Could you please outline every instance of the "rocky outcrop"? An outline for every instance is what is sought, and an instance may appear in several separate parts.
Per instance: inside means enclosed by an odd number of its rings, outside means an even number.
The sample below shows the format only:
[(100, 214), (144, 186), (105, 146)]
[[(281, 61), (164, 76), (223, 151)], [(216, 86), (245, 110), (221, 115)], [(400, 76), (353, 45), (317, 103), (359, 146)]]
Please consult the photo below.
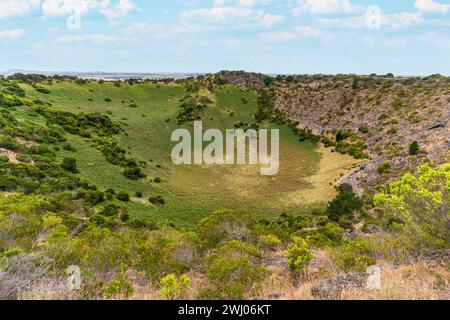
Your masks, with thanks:
[[(277, 77), (267, 82), (267, 76), (260, 74), (240, 72), (221, 72), (220, 76), (229, 82), (243, 88), (255, 90), (271, 90), (274, 94), (274, 104), (277, 109), (284, 111), (291, 119), (299, 122), (299, 127), (311, 129), (314, 133), (334, 139), (337, 131), (345, 130), (352, 133), (352, 139), (366, 146), (364, 152), (370, 157), (357, 170), (353, 170), (341, 179), (338, 183), (350, 183), (359, 194), (366, 190), (372, 190), (384, 185), (406, 172), (413, 171), (422, 164), (427, 163), (441, 164), (450, 161), (450, 78), (440, 77), (419, 78), (341, 75), (333, 76), (318, 75), (310, 76), (304, 75), (285, 77)], [(410, 156), (409, 147), (414, 141), (418, 142), (421, 150), (419, 154)]]
[(353, 273), (333, 278), (326, 280), (315, 285), (311, 289), (311, 294), (315, 297), (320, 299), (335, 300), (340, 300), (342, 293), (345, 289), (356, 288), (365, 288), (370, 275), (369, 273)]

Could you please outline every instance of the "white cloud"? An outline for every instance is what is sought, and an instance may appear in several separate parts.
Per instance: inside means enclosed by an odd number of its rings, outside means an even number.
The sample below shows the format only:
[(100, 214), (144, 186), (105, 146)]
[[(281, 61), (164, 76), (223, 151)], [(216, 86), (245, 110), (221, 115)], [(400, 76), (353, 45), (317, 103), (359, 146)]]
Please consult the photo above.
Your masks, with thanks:
[(235, 6), (246, 7), (254, 7), (258, 5), (264, 5), (268, 4), (272, 1), (270, 0), (214, 0), (214, 6), (218, 7), (227, 5), (232, 4)]
[(294, 15), (299, 15), (306, 12), (314, 15), (327, 14), (333, 14), (340, 13), (349, 14), (360, 13), (364, 11), (364, 7), (360, 5), (354, 5), (348, 0), (298, 0), (298, 6), (289, 11)]
[(82, 14), (92, 11), (98, 11), (109, 19), (112, 20), (118, 19), (123, 17), (134, 11), (139, 11), (139, 8), (130, 0), (118, 0), (118, 2), (113, 3), (109, 0), (44, 0), (42, 6), (42, 10), (45, 16), (66, 16), (78, 12)]
[(22, 29), (13, 29), (11, 30), (6, 30), (0, 31), (0, 39), (17, 39), (22, 37), (25, 35), (25, 31)]
[[(402, 12), (404, 13), (386, 14), (382, 14), (380, 18), (381, 27), (394, 30), (415, 25), (420, 24), (425, 22), (421, 14), (416, 12), (414, 13)], [(367, 24), (368, 18), (367, 14), (364, 15), (346, 18), (326, 19), (327, 18), (318, 19), (319, 23), (324, 27), (348, 28), (355, 29), (362, 29), (367, 28)]]
[(290, 30), (271, 32), (262, 34), (261, 37), (262, 40), (268, 42), (288, 42), (296, 40), (300, 38), (319, 38), (325, 35), (324, 33), (316, 29), (309, 26), (297, 26)]
[(117, 4), (112, 7), (104, 8), (106, 9), (101, 9), (100, 12), (105, 15), (108, 19), (113, 20), (124, 17), (125, 16), (132, 12), (139, 11), (141, 10), (131, 1), (129, 0), (120, 0)]
[(114, 35), (96, 34), (85, 34), (83, 35), (65, 35), (55, 40), (56, 42), (61, 43), (91, 42), (96, 43), (109, 43), (111, 42), (116, 43), (124, 39)]
[(80, 14), (84, 14), (92, 10), (106, 8), (111, 5), (109, 0), (96, 1), (98, 0), (44, 0), (42, 7), (43, 14), (46, 16), (64, 16), (79, 12)]
[(20, 16), (24, 15), (35, 9), (39, 8), (41, 0), (0, 0), (0, 19), (9, 17)]
[(221, 24), (234, 23), (238, 23), (246, 25), (258, 25), (268, 27), (274, 26), (284, 20), (284, 16), (268, 14), (260, 10), (255, 10), (247, 7), (233, 6), (221, 6), (223, 7), (218, 7), (195, 9), (184, 11), (181, 15), (182, 19), (186, 20), (210, 23), (217, 23)]
[(442, 4), (432, 0), (416, 0), (415, 3), (415, 8), (420, 11), (422, 12), (437, 13), (445, 14), (449, 12), (450, 12), (450, 4)]

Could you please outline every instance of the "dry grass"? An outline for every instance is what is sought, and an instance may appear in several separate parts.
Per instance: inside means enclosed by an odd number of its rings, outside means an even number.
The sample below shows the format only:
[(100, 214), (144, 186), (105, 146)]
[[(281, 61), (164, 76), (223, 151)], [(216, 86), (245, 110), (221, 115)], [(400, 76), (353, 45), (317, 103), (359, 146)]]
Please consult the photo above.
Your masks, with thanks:
[[(379, 265), (382, 271), (382, 286), (380, 290), (358, 289), (350, 289), (344, 290), (341, 299), (344, 300), (437, 300), (439, 299), (450, 300), (450, 270), (449, 266), (437, 265), (431, 264), (424, 261), (406, 265), (394, 266), (379, 260)], [(267, 280), (262, 297), (266, 298), (274, 293), (283, 293), (283, 300), (312, 300), (316, 299), (311, 293), (311, 287), (324, 280), (343, 274), (334, 264), (326, 251), (314, 251), (315, 257), (312, 263), (307, 276), (303, 278), (298, 286), (294, 285), (292, 280), (286, 267), (278, 265), (269, 267), (272, 272), (271, 277)]]

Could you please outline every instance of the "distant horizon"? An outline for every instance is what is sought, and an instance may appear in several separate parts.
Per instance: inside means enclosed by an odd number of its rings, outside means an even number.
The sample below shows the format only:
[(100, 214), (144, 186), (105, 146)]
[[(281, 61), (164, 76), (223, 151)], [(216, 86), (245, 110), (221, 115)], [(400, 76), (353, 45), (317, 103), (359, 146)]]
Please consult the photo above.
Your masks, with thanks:
[(378, 73), (374, 72), (370, 73), (356, 73), (352, 72), (342, 73), (267, 73), (258, 71), (234, 69), (224, 69), (211, 72), (202, 72), (194, 71), (190, 72), (176, 71), (115, 71), (89, 70), (85, 71), (69, 70), (38, 70), (15, 68), (5, 70), (0, 70), (0, 75), (8, 76), (17, 73), (51, 75), (69, 75), (73, 74), (86, 75), (93, 75), (97, 74), (106, 75), (164, 75), (168, 76), (173, 75), (202, 75), (220, 73), (218, 72), (225, 71), (235, 72), (242, 71), (248, 73), (257, 73), (271, 76), (275, 76), (282, 75), (280, 76), (297, 75), (311, 75), (309, 76), (320, 75), (330, 76), (339, 75), (346, 75), (369, 76), (373, 74), (379, 76), (383, 76), (391, 73), (397, 77), (425, 77), (438, 74), (445, 77), (450, 77), (450, 74), (435, 73), (429, 74), (397, 74), (393, 72), (383, 73)]

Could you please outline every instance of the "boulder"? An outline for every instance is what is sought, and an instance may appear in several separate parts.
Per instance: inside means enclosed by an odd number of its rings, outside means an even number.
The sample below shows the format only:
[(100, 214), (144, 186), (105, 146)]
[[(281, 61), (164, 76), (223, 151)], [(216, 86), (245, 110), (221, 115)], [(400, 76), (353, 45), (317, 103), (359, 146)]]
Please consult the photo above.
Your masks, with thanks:
[(353, 273), (329, 279), (319, 283), (311, 288), (311, 294), (315, 297), (320, 299), (339, 300), (341, 296), (344, 289), (355, 288), (365, 288), (370, 275), (369, 273), (364, 273)]

